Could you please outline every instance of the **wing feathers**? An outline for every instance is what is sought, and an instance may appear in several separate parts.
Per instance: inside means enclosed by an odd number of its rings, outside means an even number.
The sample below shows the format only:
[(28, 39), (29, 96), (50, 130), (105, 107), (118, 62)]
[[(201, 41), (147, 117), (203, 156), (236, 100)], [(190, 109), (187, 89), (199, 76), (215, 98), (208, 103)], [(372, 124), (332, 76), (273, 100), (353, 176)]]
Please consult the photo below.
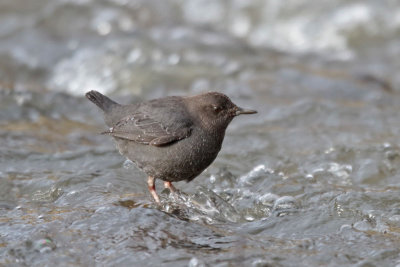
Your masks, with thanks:
[(163, 146), (185, 138), (189, 136), (191, 132), (191, 127), (188, 125), (182, 125), (173, 131), (169, 130), (169, 128), (164, 126), (161, 122), (157, 121), (142, 113), (139, 112), (123, 118), (107, 131), (106, 131), (101, 134), (106, 134), (115, 137), (132, 141), (143, 144), (155, 146)]

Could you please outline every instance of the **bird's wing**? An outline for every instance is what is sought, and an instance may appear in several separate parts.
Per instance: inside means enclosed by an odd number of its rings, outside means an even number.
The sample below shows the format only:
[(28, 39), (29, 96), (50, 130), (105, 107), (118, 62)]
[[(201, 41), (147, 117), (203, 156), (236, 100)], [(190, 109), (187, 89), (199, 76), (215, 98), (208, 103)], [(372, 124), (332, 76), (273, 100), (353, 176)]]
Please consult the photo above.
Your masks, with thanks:
[(163, 117), (159, 115), (157, 119), (145, 112), (137, 111), (123, 118), (107, 131), (102, 133), (119, 138), (134, 141), (138, 143), (155, 146), (163, 146), (190, 136), (191, 132), (190, 123), (184, 122), (180, 122), (168, 121), (168, 124), (162, 122)]

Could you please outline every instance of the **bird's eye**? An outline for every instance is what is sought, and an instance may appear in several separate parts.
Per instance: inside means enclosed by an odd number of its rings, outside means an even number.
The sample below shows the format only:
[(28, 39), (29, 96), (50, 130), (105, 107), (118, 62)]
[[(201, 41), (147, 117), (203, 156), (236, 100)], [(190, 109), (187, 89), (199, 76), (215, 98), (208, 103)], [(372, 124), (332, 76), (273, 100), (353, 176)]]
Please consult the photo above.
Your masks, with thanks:
[(212, 105), (212, 107), (214, 111), (214, 112), (218, 113), (223, 109), (221, 107), (214, 105)]

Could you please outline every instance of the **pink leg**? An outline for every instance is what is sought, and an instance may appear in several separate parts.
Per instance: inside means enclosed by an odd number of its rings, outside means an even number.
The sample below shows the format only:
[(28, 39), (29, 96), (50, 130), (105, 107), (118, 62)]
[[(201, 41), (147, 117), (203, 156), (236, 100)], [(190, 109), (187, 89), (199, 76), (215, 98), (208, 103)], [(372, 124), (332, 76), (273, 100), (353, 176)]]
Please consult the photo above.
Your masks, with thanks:
[(172, 193), (175, 192), (176, 192), (176, 188), (173, 186), (171, 182), (167, 181), (164, 182), (164, 187), (169, 189)]
[(147, 184), (148, 182), (148, 188), (152, 196), (157, 203), (160, 203), (160, 200), (156, 192), (155, 184), (155, 180), (154, 177), (149, 176), (148, 179)]

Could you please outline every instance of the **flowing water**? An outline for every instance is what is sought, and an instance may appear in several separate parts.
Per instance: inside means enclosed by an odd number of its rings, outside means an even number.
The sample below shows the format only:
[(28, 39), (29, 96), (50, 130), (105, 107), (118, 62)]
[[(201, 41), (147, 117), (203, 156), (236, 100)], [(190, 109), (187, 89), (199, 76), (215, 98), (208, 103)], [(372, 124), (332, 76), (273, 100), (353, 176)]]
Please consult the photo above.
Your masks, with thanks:
[[(345, 1), (297, 1), (259, 0), (253, 1), (165, 0), (2, 0), (0, 7), (0, 266), (343, 266), (400, 266), (400, 75), (400, 6), (397, 0)], [(82, 95), (93, 89), (106, 93), (121, 103), (129, 103), (169, 95), (191, 95), (210, 90), (226, 93), (240, 106), (257, 109), (258, 115), (236, 117), (228, 129), (222, 150), (213, 164), (191, 183), (181, 182), (174, 185), (182, 191), (171, 195), (158, 184), (163, 206), (155, 206), (147, 190), (146, 177), (131, 163), (118, 154), (111, 138), (98, 134), (105, 129), (100, 111)]]

